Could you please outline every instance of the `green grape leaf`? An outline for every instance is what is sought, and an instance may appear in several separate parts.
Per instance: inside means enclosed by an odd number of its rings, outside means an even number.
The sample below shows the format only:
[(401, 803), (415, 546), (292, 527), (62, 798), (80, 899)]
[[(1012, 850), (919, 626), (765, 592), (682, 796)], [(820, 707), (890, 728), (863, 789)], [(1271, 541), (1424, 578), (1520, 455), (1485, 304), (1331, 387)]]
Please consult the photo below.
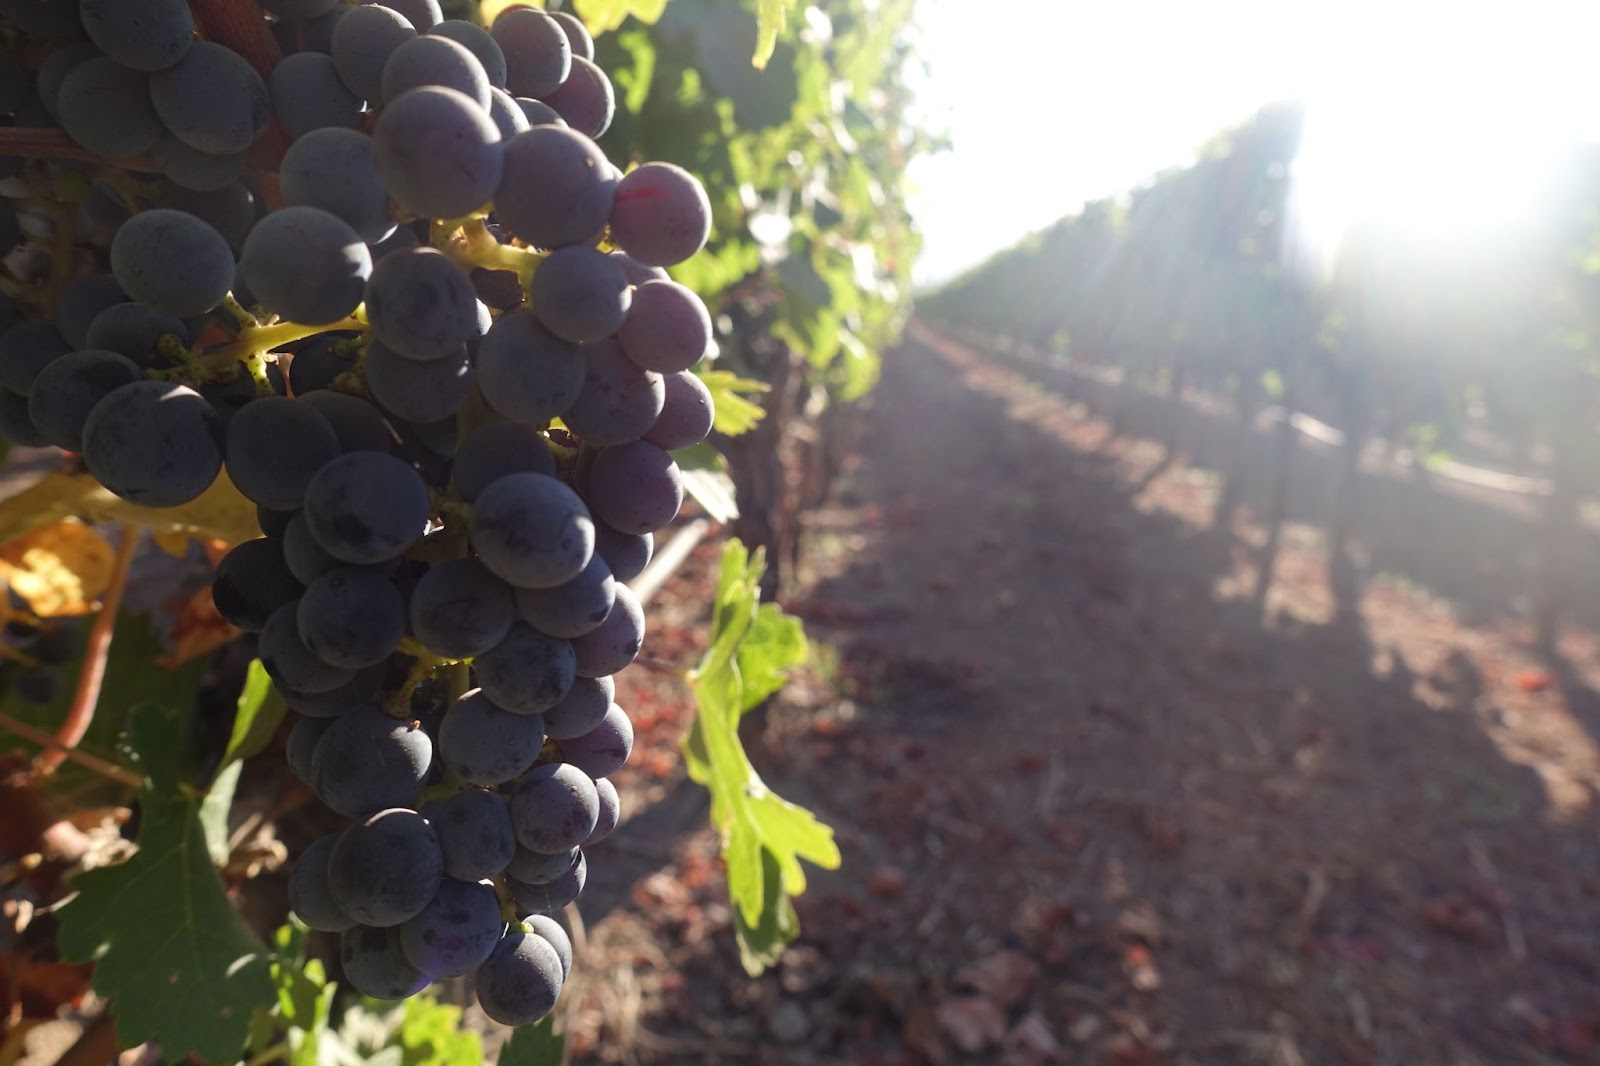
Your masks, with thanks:
[(234, 763), (252, 757), (266, 748), (285, 716), (287, 709), (282, 699), (277, 695), (261, 662), (258, 658), (250, 663), (245, 683), (236, 702), (236, 713), (229, 740), (224, 752), (218, 774)]
[(59, 947), (64, 960), (95, 962), (94, 991), (111, 1001), (122, 1048), (156, 1039), (172, 1060), (191, 1053), (211, 1061), (236, 1061), (249, 1035), (254, 1010), (272, 1005), (276, 998), (266, 949), (252, 934), (226, 894), (210, 858), (198, 812), (200, 798), (182, 781), (188, 769), (188, 718), (184, 714), (147, 704), (134, 710), (128, 734), (128, 759), (146, 779), (140, 794), (139, 851), (123, 864), (88, 871), (73, 879), (79, 894), (60, 914)]
[(770, 387), (760, 380), (741, 378), (732, 371), (710, 370), (698, 373), (712, 396), (715, 431), (727, 436), (736, 436), (751, 430), (766, 415), (763, 408), (745, 397), (765, 393)]
[(703, 441), (688, 448), (671, 453), (680, 470), (685, 492), (694, 498), (714, 521), (727, 523), (737, 519), (739, 515), (734, 484), (729, 473), (727, 459), (708, 442)]
[(583, 21), (593, 35), (616, 30), (630, 14), (646, 24), (653, 24), (660, 18), (666, 6), (666, 0), (574, 0), (574, 10)]
[(784, 27), (788, 13), (795, 6), (796, 0), (759, 0), (758, 9), (758, 30), (756, 47), (752, 62), (756, 68), (764, 70), (775, 49), (778, 35)]
[[(205, 660), (194, 660), (171, 670), (155, 663), (167, 651), (160, 634), (149, 617), (125, 608), (118, 613), (100, 696), (89, 730), (77, 748), (87, 753), (116, 761), (118, 740), (134, 707), (146, 702), (166, 706), (186, 705), (192, 698), (206, 667)], [(64, 682), (48, 702), (31, 703), (12, 685), (4, 685), (0, 698), (0, 712), (48, 733), (55, 733), (64, 720), (75, 690), (71, 680), (81, 671), (83, 651), (81, 646), (71, 660), (57, 667)], [(51, 777), (51, 786), (75, 797), (78, 803), (86, 805), (110, 795), (120, 795), (124, 788), (69, 760)]]
[(564, 1052), (564, 1038), (555, 1034), (553, 1015), (549, 1015), (534, 1025), (517, 1028), (501, 1050), (497, 1062), (497, 1066), (560, 1066)]
[(462, 1008), (441, 1002), (423, 992), (404, 1001), (397, 1037), (401, 1048), (404, 1066), (482, 1066), (483, 1048), (479, 1035), (462, 1025)]
[(764, 569), (764, 554), (759, 550), (753, 555), (736, 539), (724, 549), (716, 594), (709, 650), (688, 677), (698, 714), (684, 745), (688, 774), (711, 792), (711, 818), (720, 833), (742, 962), (751, 975), (759, 974), (799, 932), (790, 898), (803, 892), (806, 884), (801, 858), (825, 869), (836, 869), (842, 860), (831, 830), (806, 810), (773, 794), (753, 768), (737, 734), (741, 715), (782, 687), (788, 670), (806, 660), (807, 648), (801, 623), (774, 605), (761, 605), (758, 586)]

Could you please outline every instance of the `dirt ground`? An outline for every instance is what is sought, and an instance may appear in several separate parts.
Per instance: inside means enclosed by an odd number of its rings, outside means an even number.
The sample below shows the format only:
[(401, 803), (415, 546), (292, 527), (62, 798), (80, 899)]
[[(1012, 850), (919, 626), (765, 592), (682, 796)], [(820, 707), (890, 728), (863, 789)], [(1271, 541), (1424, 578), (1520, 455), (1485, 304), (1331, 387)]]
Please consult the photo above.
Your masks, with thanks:
[(1256, 608), (1254, 552), (1268, 536), (1246, 505), (1230, 529), (1211, 529), (1219, 478), (1135, 436), (1115, 437), (1096, 413), (981, 354), (920, 331), (887, 361), (867, 434), (831, 505), (811, 516), (799, 583), (786, 604), (833, 653), (788, 688), (749, 743), (767, 782), (837, 828), (844, 868), (815, 874), (798, 906), (803, 936), (773, 972), (751, 981), (740, 970), (701, 792), (683, 782), (676, 750), (688, 707), (671, 673), (698, 655), (697, 609), (717, 547), (706, 543), (652, 605), (651, 664), (631, 670), (621, 696), (640, 730), (635, 759), (622, 778), (629, 822), (591, 856), (580, 964), (562, 1010), (574, 1061), (599, 1063), (960, 1064), (1479, 1066), (1600, 1062), (1600, 852), (1595, 835), (1600, 763), (1600, 639), (1575, 628), (1552, 660), (1539, 659), (1517, 609), (1470, 612), (1411, 574), (1365, 573), (1355, 613), (1336, 611), (1322, 535), (1309, 523), (1289, 524), (1263, 609)]

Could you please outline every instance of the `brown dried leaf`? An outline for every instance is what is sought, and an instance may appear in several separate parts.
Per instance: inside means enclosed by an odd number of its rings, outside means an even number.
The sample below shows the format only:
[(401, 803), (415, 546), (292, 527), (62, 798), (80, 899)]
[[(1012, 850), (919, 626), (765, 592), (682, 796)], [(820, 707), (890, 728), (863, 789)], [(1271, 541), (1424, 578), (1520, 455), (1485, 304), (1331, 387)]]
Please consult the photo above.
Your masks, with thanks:
[(958, 996), (945, 999), (937, 1008), (938, 1022), (945, 1033), (962, 1051), (972, 1054), (999, 1043), (1005, 1036), (1007, 1028), (1004, 1012), (996, 1002), (984, 996)]
[(958, 974), (958, 981), (998, 1003), (1002, 1008), (1009, 1009), (1019, 1005), (1029, 997), (1037, 985), (1040, 974), (1039, 967), (1026, 955), (1018, 951), (1002, 951), (967, 967)]
[(237, 637), (241, 632), (218, 613), (211, 594), (212, 589), (208, 586), (196, 591), (183, 606), (174, 621), (171, 636), (173, 651), (157, 660), (159, 665), (171, 669), (208, 653)]

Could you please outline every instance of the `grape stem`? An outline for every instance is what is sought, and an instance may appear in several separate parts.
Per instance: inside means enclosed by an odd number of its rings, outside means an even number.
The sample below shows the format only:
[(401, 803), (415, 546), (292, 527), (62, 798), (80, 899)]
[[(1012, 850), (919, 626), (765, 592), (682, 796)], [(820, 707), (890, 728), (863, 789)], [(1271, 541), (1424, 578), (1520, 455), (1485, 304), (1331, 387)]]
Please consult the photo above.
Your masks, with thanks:
[(39, 754), (33, 762), (32, 772), (35, 777), (44, 777), (54, 772), (83, 739), (92, 721), (104, 679), (114, 630), (132, 559), (139, 539), (138, 527), (123, 523), (109, 583), (102, 597), (100, 609), (90, 630), (77, 687), (65, 718), (56, 733), (56, 743)]
[(475, 266), (493, 270), (508, 270), (516, 273), (525, 292), (535, 270), (546, 256), (532, 249), (500, 243), (488, 229), (483, 217), (474, 216), (460, 221), (458, 226), (444, 231), (445, 222), (435, 230), (434, 243), (458, 262), (469, 268)]
[(311, 326), (290, 322), (278, 323), (268, 326), (246, 326), (232, 343), (204, 357), (205, 365), (215, 368), (225, 367), (231, 362), (245, 360), (252, 356), (257, 357), (277, 347), (326, 332), (336, 331), (363, 330), (367, 328), (358, 308), (356, 314), (333, 324)]
[(0, 725), (19, 736), (48, 750), (60, 751), (64, 758), (83, 766), (93, 772), (122, 784), (137, 788), (142, 786), (142, 779), (138, 774), (126, 767), (78, 750), (66, 748), (54, 737), (46, 731), (39, 730), (0, 711)]

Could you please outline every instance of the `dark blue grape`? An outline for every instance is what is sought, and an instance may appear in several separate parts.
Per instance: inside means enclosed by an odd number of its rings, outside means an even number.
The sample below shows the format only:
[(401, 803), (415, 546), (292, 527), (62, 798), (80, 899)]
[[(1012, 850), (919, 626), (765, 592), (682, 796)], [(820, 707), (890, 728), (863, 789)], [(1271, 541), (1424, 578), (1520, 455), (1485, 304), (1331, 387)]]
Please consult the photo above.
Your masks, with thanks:
[(57, 113), (62, 127), (73, 140), (91, 151), (114, 158), (132, 156), (149, 150), (163, 134), (163, 126), (150, 102), (147, 74), (129, 68), (109, 58), (94, 58), (80, 64), (63, 80), (57, 99)]
[(437, 23), (426, 31), (431, 36), (445, 37), (466, 48), (477, 58), (482, 67), (491, 87), (503, 91), (506, 83), (506, 61), (503, 51), (486, 30), (474, 23), (463, 19), (451, 19)]
[(316, 207), (290, 206), (271, 213), (253, 228), (244, 243), (240, 265), (251, 291), (264, 306), (286, 320), (308, 325), (328, 325), (347, 317), (361, 303), (373, 268), (369, 249), (358, 233), (336, 215)]
[(422, 361), (398, 355), (383, 342), (375, 338), (369, 342), (363, 357), (363, 367), (368, 388), (372, 396), (385, 410), (411, 423), (433, 423), (450, 417), (472, 392), (477, 377), (463, 345), (458, 345), (455, 352), (444, 357)]
[(491, 82), (483, 65), (474, 53), (458, 41), (443, 36), (425, 35), (405, 41), (392, 52), (384, 66), (380, 90), (385, 100), (393, 102), (410, 89), (433, 87), (454, 89), (473, 100), (482, 109), (489, 107)]
[[(377, 927), (396, 926), (420, 913), (437, 892), (443, 877), (443, 859), (434, 830), (417, 811), (403, 808), (382, 809), (342, 832), (334, 845), (328, 862), (328, 888), (342, 911), (366, 925)], [(344, 718), (329, 729), (330, 736), (350, 719)]]
[(612, 210), (617, 181), (609, 161), (594, 143), (573, 130), (543, 122), (527, 101), (518, 101), (529, 118), (530, 128), (508, 139), (504, 145), (504, 164), (500, 185), (494, 195), (496, 217), (507, 231), (539, 248), (555, 248), (589, 241), (604, 229)]
[(431, 980), (407, 960), (401, 946), (398, 931), (392, 928), (375, 928), (362, 925), (343, 931), (340, 940), (340, 961), (346, 982), (358, 992), (376, 999), (391, 1000), (405, 999), (423, 990)]
[(533, 885), (508, 878), (507, 885), (520, 914), (555, 913), (576, 900), (583, 890), (586, 881), (587, 861), (580, 849), (577, 862), (564, 874), (545, 884)]
[(385, 105), (373, 130), (378, 169), (395, 201), (408, 211), (423, 217), (454, 218), (473, 212), (493, 199), (503, 173), (503, 151), (500, 132), (485, 110), (475, 99), (450, 88), (427, 86), (410, 89)]
[(498, 942), (489, 958), (477, 969), (475, 983), (480, 1006), (492, 1020), (508, 1026), (528, 1025), (541, 1019), (552, 1010), (559, 996), (564, 978), (562, 962), (555, 948), (542, 937), (515, 928)]
[(218, 562), (212, 584), (212, 598), (218, 613), (230, 623), (246, 631), (259, 632), (276, 610), (297, 600), (305, 588), (285, 564), (280, 541), (273, 538), (260, 538), (239, 543)]
[(596, 781), (596, 789), (599, 800), (599, 815), (595, 829), (583, 843), (587, 846), (598, 842), (611, 834), (620, 821), (620, 798), (614, 784), (609, 779), (603, 778)]
[(339, 835), (330, 834), (317, 840), (304, 849), (294, 866), (288, 886), (289, 906), (296, 916), (311, 929), (326, 932), (341, 932), (354, 926), (358, 923), (343, 911), (333, 899), (328, 886), (328, 861)]
[(387, 255), (374, 266), (365, 291), (366, 311), (375, 337), (396, 355), (419, 361), (457, 357), (464, 344), (478, 333), (478, 300), (470, 278), (458, 265), (436, 249), (421, 248)]
[(343, 219), (368, 243), (380, 242), (396, 233), (396, 226), (389, 214), (388, 194), (378, 173), (374, 146), (369, 135), (358, 131), (329, 127), (312, 131), (298, 138), (285, 154), (279, 172), (284, 203), (321, 208)]
[(303, 503), (306, 489), (317, 472), (340, 453), (339, 442), (331, 423), (316, 409), (299, 400), (276, 396), (252, 399), (229, 420), (226, 433), (226, 463), (230, 478), (243, 495), (258, 505), (281, 509), (295, 509)]
[(573, 954), (571, 941), (567, 932), (553, 917), (542, 914), (531, 914), (523, 918), (523, 922), (534, 933), (546, 940), (556, 950), (561, 962), (563, 976), (569, 975), (572, 966)]
[(593, 523), (581, 499), (569, 487), (554, 478), (534, 473), (517, 473), (501, 477), (480, 491), (474, 503), (470, 527), (471, 543), (486, 567), (513, 585), (529, 588), (553, 587), (579, 575), (593, 554)]
[(426, 484), (415, 470), (399, 459), (380, 452), (354, 452), (333, 459), (313, 478), (307, 489), (305, 511), (310, 529), (319, 544), (332, 555), (354, 564), (377, 563), (396, 558), (422, 537), (429, 517), (430, 503)]
[(602, 522), (596, 522), (596, 554), (604, 559), (618, 582), (633, 581), (645, 569), (653, 555), (653, 534), (647, 533), (638, 535), (619, 532)]
[(31, 320), (17, 323), (0, 336), (0, 385), (25, 396), (31, 393), (37, 374), (73, 349), (50, 322)]
[(525, 884), (540, 885), (552, 882), (567, 874), (577, 862), (580, 856), (579, 848), (575, 847), (568, 851), (546, 854), (521, 848), (516, 849), (515, 855), (505, 867), (504, 872), (510, 877)]
[(543, 101), (556, 111), (571, 128), (591, 138), (600, 138), (610, 126), (615, 113), (615, 91), (609, 78), (602, 69), (591, 60), (574, 55), (569, 76), (558, 88), (542, 97)]
[(543, 424), (565, 412), (577, 399), (584, 385), (585, 360), (578, 345), (554, 336), (531, 311), (513, 311), (498, 318), (480, 344), (476, 358), (480, 386), (489, 405), (505, 417), (530, 424)]
[(186, 0), (140, 0), (137, 4), (124, 0), (81, 0), (79, 7), (84, 32), (104, 53), (124, 66), (146, 72), (166, 69), (181, 60), (193, 43), (194, 22)]
[(622, 768), (631, 753), (634, 740), (634, 733), (631, 721), (619, 705), (612, 704), (600, 724), (583, 736), (560, 742), (558, 746), (563, 760), (581, 769), (593, 779), (605, 778)]
[(370, 569), (347, 567), (327, 571), (307, 586), (296, 611), (299, 630), (306, 646), (327, 663), (353, 670), (378, 665), (394, 652), (406, 631), (406, 603), (400, 592), (387, 577)]
[(291, 729), (285, 742), (285, 756), (290, 769), (302, 782), (314, 786), (313, 762), (316, 745), (331, 724), (330, 718), (301, 717)]
[(117, 282), (135, 300), (156, 311), (182, 317), (201, 315), (217, 306), (232, 286), (236, 264), (227, 242), (217, 230), (192, 214), (163, 207), (140, 212), (120, 227), (110, 246), (110, 263)]
[(339, 77), (354, 94), (375, 105), (382, 102), (381, 86), (383, 66), (395, 49), (416, 36), (417, 31), (404, 16), (387, 6), (363, 6), (351, 11), (332, 28), (329, 51)]
[(666, 373), (686, 370), (702, 359), (711, 343), (712, 329), (710, 317), (703, 303), (693, 291), (673, 281), (648, 281), (636, 287), (626, 320), (618, 331), (618, 340), (628, 357), (643, 369)]
[(412, 632), (418, 642), (434, 654), (451, 659), (471, 658), (489, 651), (501, 642), (510, 630), (516, 614), (511, 587), (475, 560), (460, 558), (446, 560), (435, 565), (417, 582), (410, 595), (409, 610)]
[(284, 57), (272, 71), (267, 83), (274, 113), (290, 137), (297, 138), (318, 129), (330, 127), (356, 129), (361, 123), (362, 101), (340, 78), (331, 57), (318, 52), (301, 52)]
[(222, 465), (216, 414), (201, 395), (187, 387), (159, 381), (138, 381), (113, 390), (95, 405), (84, 424), (83, 456), (90, 472), (106, 489), (129, 501), (148, 506), (177, 506), (199, 496), (213, 482)]
[(520, 845), (530, 850), (545, 853), (562, 853), (579, 846), (595, 828), (599, 814), (598, 798), (593, 780), (576, 767), (561, 762), (536, 767), (525, 775), (512, 794), (510, 812), (514, 832)]
[[(320, 388), (296, 398), (298, 402), (313, 407), (327, 418), (339, 442), (339, 450), (345, 453), (361, 451), (388, 451), (393, 445), (393, 436), (377, 408), (360, 398)], [(300, 357), (296, 357), (295, 366), (299, 365)], [(349, 362), (340, 360), (347, 366)]]
[(664, 407), (665, 387), (661, 374), (641, 369), (628, 358), (615, 338), (607, 338), (584, 346), (585, 364), (584, 386), (578, 398), (561, 417), (567, 426), (587, 443), (595, 445), (617, 445), (640, 439), (654, 424)]
[(451, 703), (441, 726), (438, 746), (440, 759), (449, 770), (464, 780), (478, 785), (496, 786), (512, 780), (524, 772), (537, 757), (544, 741), (543, 725), (539, 716), (514, 713), (497, 707), (478, 690), (474, 688)]
[(689, 448), (705, 439), (713, 429), (715, 414), (712, 395), (699, 376), (688, 370), (664, 375), (664, 395), (662, 412), (642, 439), (668, 452)]
[(69, 353), (49, 362), (34, 379), (27, 403), (29, 417), (47, 442), (77, 453), (83, 450), (83, 430), (89, 414), (101, 399), (117, 389), (141, 379), (141, 371), (130, 359), (112, 352), (90, 350)]
[(653, 444), (641, 440), (602, 449), (590, 466), (585, 486), (586, 496), (595, 516), (622, 533), (647, 533), (663, 528), (675, 518), (682, 504), (683, 492), (681, 472), (669, 454)]
[(569, 641), (544, 636), (523, 623), (514, 623), (504, 640), (494, 648), (475, 658), (474, 669), (478, 682), (486, 696), (502, 709), (525, 715), (536, 715), (560, 702), (570, 690), (576, 675), (576, 659)]
[(471, 433), (458, 449), (452, 469), (452, 482), (458, 495), (470, 503), (494, 480), (511, 473), (534, 473), (555, 476), (557, 468), (545, 436), (530, 426), (514, 422), (492, 422), (480, 426)]
[(198, 150), (215, 154), (242, 152), (249, 148), (265, 129), (271, 117), (271, 100), (266, 84), (243, 57), (220, 44), (209, 41), (195, 41), (176, 65), (150, 75), (150, 98), (162, 122), (177, 137)]
[(550, 636), (571, 639), (592, 631), (602, 623), (611, 610), (615, 595), (615, 584), (608, 565), (596, 554), (579, 575), (562, 585), (547, 589), (519, 589), (516, 594), (516, 607), (522, 618), (536, 629)]
[(626, 585), (618, 583), (615, 590), (615, 602), (605, 621), (595, 630), (572, 641), (578, 676), (599, 677), (615, 674), (633, 661), (642, 647), (645, 630), (644, 612), (636, 596)]
[(702, 248), (709, 236), (711, 221), (710, 203), (704, 189), (694, 175), (671, 163), (651, 162), (639, 167), (623, 177), (618, 185), (610, 218), (612, 240), (624, 251), (642, 263), (654, 266), (670, 266), (688, 259)]
[(329, 692), (352, 680), (355, 672), (325, 662), (307, 647), (300, 635), (296, 620), (297, 602), (284, 605), (273, 611), (261, 628), (258, 643), (258, 655), (269, 676), (283, 688), (312, 693)]
[(400, 942), (408, 960), (421, 971), (436, 979), (465, 975), (486, 960), (505, 930), (498, 899), (493, 886), (447, 879), (440, 884), (437, 894), (420, 913), (399, 926)]
[(615, 697), (615, 686), (612, 677), (603, 676), (596, 678), (578, 677), (565, 697), (543, 714), (548, 739), (556, 741), (568, 740), (588, 733), (602, 722)]
[(496, 876), (508, 866), (517, 850), (506, 801), (494, 793), (481, 789), (469, 789), (428, 805), (422, 812), (434, 826), (444, 857), (444, 866), (447, 876), (463, 881), (475, 881)]

